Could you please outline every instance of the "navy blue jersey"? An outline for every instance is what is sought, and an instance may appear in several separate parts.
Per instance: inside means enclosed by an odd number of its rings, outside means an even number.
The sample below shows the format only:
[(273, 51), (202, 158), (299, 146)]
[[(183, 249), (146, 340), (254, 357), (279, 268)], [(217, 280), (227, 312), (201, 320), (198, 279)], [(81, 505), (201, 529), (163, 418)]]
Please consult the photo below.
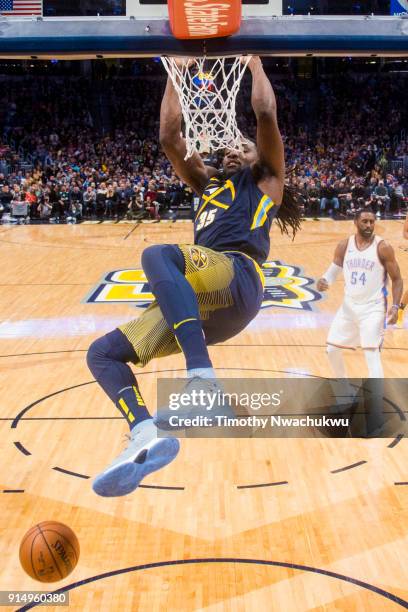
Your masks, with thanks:
[(251, 168), (247, 166), (227, 179), (212, 177), (203, 193), (196, 215), (194, 225), (194, 234), (195, 244), (209, 248), (216, 251), (239, 251), (250, 256), (259, 264), (263, 264), (269, 255), (270, 245), (270, 238), (269, 234), (273, 218), (279, 208), (270, 197), (264, 194), (258, 187), (254, 181)]

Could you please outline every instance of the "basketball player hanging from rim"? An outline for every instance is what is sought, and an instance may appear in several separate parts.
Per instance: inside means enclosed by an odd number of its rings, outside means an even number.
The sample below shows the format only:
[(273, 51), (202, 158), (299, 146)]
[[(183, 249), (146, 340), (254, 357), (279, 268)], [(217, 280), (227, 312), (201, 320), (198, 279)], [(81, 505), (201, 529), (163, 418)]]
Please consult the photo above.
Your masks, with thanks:
[(186, 161), (186, 143), (181, 135), (182, 117), (178, 95), (169, 77), (162, 102), (160, 124), (160, 141), (178, 176), (201, 197), (194, 224), (194, 245), (165, 244), (149, 247), (142, 253), (142, 266), (156, 300), (139, 318), (118, 328), (97, 340), (90, 346), (87, 357), (88, 365), (96, 380), (122, 413), (130, 427), (129, 444), (126, 450), (93, 481), (93, 490), (101, 496), (120, 496), (132, 492), (145, 476), (171, 462), (179, 451), (179, 441), (174, 438), (158, 438), (156, 424), (165, 427), (165, 423), (154, 421), (143, 400), (135, 377), (127, 362), (143, 367), (152, 359), (183, 351), (186, 360), (187, 378), (194, 384), (208, 385), (215, 389), (215, 375), (207, 346), (225, 341), (242, 331), (257, 314), (262, 303), (264, 278), (260, 267), (269, 255), (270, 245), (269, 234), (274, 217), (282, 232), (295, 235), (300, 226), (300, 212), (296, 198), (285, 186), (284, 146), (278, 126), (275, 94), (258, 57), (253, 57), (248, 65), (252, 75), (252, 105), (257, 121), (256, 143), (247, 143), (240, 152), (226, 151), (221, 170), (205, 166), (197, 151)]

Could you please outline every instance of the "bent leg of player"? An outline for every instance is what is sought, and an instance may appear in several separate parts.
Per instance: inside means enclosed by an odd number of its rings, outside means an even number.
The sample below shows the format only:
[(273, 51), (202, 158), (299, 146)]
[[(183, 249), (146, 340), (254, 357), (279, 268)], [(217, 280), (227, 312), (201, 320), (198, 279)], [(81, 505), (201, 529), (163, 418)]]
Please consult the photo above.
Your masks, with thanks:
[[(207, 344), (216, 344), (234, 336), (247, 326), (259, 310), (263, 296), (262, 273), (251, 259), (239, 254), (227, 254), (219, 253), (203, 247), (180, 245), (179, 249), (184, 259), (185, 279), (193, 290), (198, 308), (200, 322), (202, 326)], [(167, 323), (156, 301), (140, 318), (125, 325), (121, 329), (133, 346), (141, 366), (145, 364), (152, 358), (179, 352), (181, 343)], [(188, 385), (190, 389), (203, 390), (207, 393), (217, 393), (219, 387), (214, 379), (205, 379), (195, 376)], [(169, 418), (173, 413), (161, 409), (154, 419), (160, 428), (168, 429)], [(214, 409), (227, 416), (235, 416), (229, 406), (215, 406)], [(191, 406), (187, 406), (185, 412), (191, 415)], [(198, 407), (200, 411), (206, 407)]]
[[(142, 266), (150, 285), (151, 290), (157, 301), (169, 328), (173, 331), (178, 343), (186, 358), (187, 375), (191, 378), (195, 376), (215, 378), (208, 352), (199, 313), (199, 308), (196, 295), (192, 286), (186, 277), (187, 273), (185, 258), (180, 248), (176, 245), (163, 244), (149, 247), (142, 253)], [(200, 251), (193, 250), (190, 257), (199, 256)], [(197, 265), (206, 265), (204, 260), (201, 264), (197, 259)]]
[(114, 462), (107, 467), (93, 482), (93, 491), (102, 496), (123, 496), (135, 490), (145, 476), (171, 462), (179, 451), (179, 442), (175, 439), (158, 439), (157, 430), (141, 396), (135, 377), (127, 363), (138, 359), (131, 344), (120, 330), (115, 330), (105, 336), (93, 342), (88, 351), (87, 363), (96, 380), (125, 417), (130, 428), (129, 442), (127, 447)]
[[(98, 494), (106, 496), (124, 495), (134, 490), (145, 476), (172, 461), (178, 453), (179, 443), (173, 438), (158, 439), (157, 431), (143, 402), (133, 373), (127, 365), (129, 361), (143, 367), (152, 359), (177, 353), (181, 350), (173, 330), (169, 328), (157, 300), (138, 318), (94, 343), (88, 352), (88, 364), (97, 381), (126, 417), (132, 428), (129, 447), (94, 480), (93, 488)], [(262, 301), (263, 289), (260, 278), (262, 274), (252, 260), (241, 255), (226, 255), (196, 246), (180, 246), (185, 264), (185, 275), (195, 294), (208, 345), (223, 341), (240, 332), (258, 312)], [(208, 380), (209, 390), (215, 391), (214, 381)]]
[(330, 328), (327, 340), (327, 355), (336, 379), (331, 384), (333, 393), (335, 400), (331, 408), (331, 413), (342, 412), (351, 406), (355, 397), (356, 391), (351, 385), (348, 380), (343, 355), (343, 349), (350, 349), (355, 350), (358, 343), (358, 323), (351, 309), (345, 301), (336, 314)]
[[(208, 256), (209, 266), (196, 269), (195, 259), (185, 252), (187, 277), (195, 289), (207, 345), (216, 344), (232, 338), (245, 328), (258, 312), (263, 300), (263, 273), (252, 259), (241, 254), (233, 253), (221, 254), (199, 247), (201, 260)], [(186, 428), (182, 419), (198, 416), (221, 416), (234, 417), (234, 412), (230, 405), (223, 402), (222, 389), (215, 380), (204, 382), (194, 377), (186, 386), (184, 391), (188, 393), (199, 392), (203, 389), (207, 394), (215, 394), (216, 401), (209, 413), (210, 406), (205, 402), (201, 405), (177, 410), (180, 425), (169, 426), (169, 420), (174, 412), (160, 408), (154, 420), (161, 429), (171, 429)], [(219, 390), (221, 395), (216, 395)], [(195, 251), (198, 247), (192, 247)]]

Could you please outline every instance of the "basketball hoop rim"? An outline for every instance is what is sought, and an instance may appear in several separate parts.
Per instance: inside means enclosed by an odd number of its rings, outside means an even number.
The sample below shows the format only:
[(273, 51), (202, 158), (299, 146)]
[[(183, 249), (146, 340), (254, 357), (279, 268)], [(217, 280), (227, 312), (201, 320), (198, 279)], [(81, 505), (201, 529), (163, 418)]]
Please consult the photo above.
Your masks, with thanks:
[[(164, 55), (160, 58), (178, 94), (184, 125), (187, 159), (196, 151), (201, 152), (203, 143), (208, 152), (213, 153), (218, 150), (229, 149), (241, 151), (244, 138), (238, 127), (235, 103), (242, 79), (251, 57), (246, 55), (246, 61), (241, 61), (242, 56), (238, 54), (230, 57), (221, 57), (209, 58), (205, 55), (196, 56), (196, 61), (190, 62), (177, 62), (177, 57)], [(213, 74), (214, 90), (205, 87), (198, 89), (195, 81), (196, 75), (208, 71)]]

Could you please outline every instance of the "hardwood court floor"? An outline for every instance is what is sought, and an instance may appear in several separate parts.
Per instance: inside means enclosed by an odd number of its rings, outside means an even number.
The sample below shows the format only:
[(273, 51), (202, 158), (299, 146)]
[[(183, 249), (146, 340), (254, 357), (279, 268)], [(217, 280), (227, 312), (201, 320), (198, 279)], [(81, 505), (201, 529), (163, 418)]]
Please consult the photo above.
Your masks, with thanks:
[[(0, 275), (1, 458), (0, 475), (0, 590), (45, 590), (23, 573), (18, 561), (18, 546), (26, 529), (43, 520), (58, 520), (72, 526), (81, 543), (80, 563), (69, 577), (50, 588), (77, 584), (70, 592), (70, 610), (128, 610), (285, 611), (388, 611), (408, 608), (407, 573), (408, 476), (406, 439), (365, 440), (291, 439), (183, 440), (180, 455), (174, 463), (146, 479), (145, 487), (122, 499), (99, 499), (91, 490), (90, 479), (119, 452), (126, 427), (116, 411), (94, 383), (84, 361), (90, 341), (141, 312), (129, 303), (85, 303), (103, 276), (112, 271), (140, 267), (140, 252), (150, 243), (191, 241), (190, 223), (137, 225), (118, 224), (39, 227), (0, 227), (1, 270)], [(312, 309), (278, 308), (265, 308), (245, 332), (210, 351), (216, 368), (225, 376), (278, 377), (301, 371), (306, 375), (331, 376), (324, 346), (330, 320), (341, 301), (343, 284), (339, 280), (324, 299), (310, 303)], [(352, 222), (308, 221), (294, 243), (273, 229), (270, 260), (302, 269), (283, 272), (314, 279), (328, 267), (337, 241), (352, 232)], [(406, 377), (408, 361), (408, 322), (403, 329), (387, 329), (383, 357), (386, 377)], [(156, 377), (183, 373), (183, 359), (178, 356), (152, 362), (140, 374), (141, 391), (154, 411)], [(377, 232), (392, 242), (408, 286), (408, 244), (402, 240), (402, 222), (379, 222)], [(366, 366), (359, 351), (346, 357), (350, 375), (362, 376)], [(271, 280), (272, 294), (279, 282)]]

